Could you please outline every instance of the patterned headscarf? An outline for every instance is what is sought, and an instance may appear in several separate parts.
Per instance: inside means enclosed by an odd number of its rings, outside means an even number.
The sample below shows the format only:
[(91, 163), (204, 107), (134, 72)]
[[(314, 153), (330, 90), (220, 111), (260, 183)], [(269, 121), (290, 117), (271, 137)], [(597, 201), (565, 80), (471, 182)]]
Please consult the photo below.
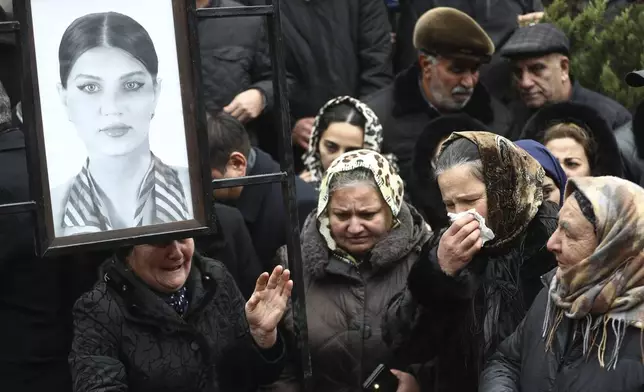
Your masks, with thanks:
[(477, 145), (483, 166), (483, 173), (486, 190), (488, 214), (487, 218), (488, 224), (495, 235), (495, 239), (486, 245), (486, 248), (498, 248), (510, 242), (523, 233), (536, 214), (543, 201), (542, 183), (545, 177), (545, 172), (541, 165), (525, 151), (506, 138), (489, 132), (454, 132), (441, 147), (441, 153), (453, 141), (459, 138), (465, 138)]
[(359, 168), (368, 169), (373, 175), (379, 190), (384, 200), (391, 210), (394, 221), (394, 227), (399, 224), (397, 217), (402, 207), (404, 191), (404, 186), (401, 177), (395, 172), (386, 158), (374, 151), (364, 149), (345, 153), (334, 160), (328, 169), (322, 181), (319, 196), (317, 210), (318, 228), (329, 249), (340, 258), (348, 262), (356, 264), (357, 260), (338, 247), (331, 233), (327, 208), (330, 198), (329, 187), (335, 175), (339, 173), (352, 171)]
[[(150, 199), (154, 202), (154, 215), (152, 219), (153, 224), (174, 222), (188, 219), (188, 207), (183, 187), (180, 181), (176, 170), (165, 164), (158, 158), (152, 154), (151, 163), (138, 192), (138, 202), (135, 214), (132, 218), (134, 227), (143, 226), (144, 221), (145, 207)], [(113, 230), (114, 228), (109, 216), (102, 192), (94, 180), (89, 169), (89, 159), (76, 177), (71, 187), (66, 204), (62, 227), (67, 228), (81, 227), (100, 231)]]
[[(312, 175), (312, 182), (317, 188), (324, 174), (324, 171), (319, 151), (319, 144), (322, 132), (326, 129), (320, 129), (320, 122), (323, 115), (332, 108), (341, 104), (346, 104), (355, 108), (366, 120), (364, 132), (363, 148), (378, 152), (380, 152), (381, 145), (383, 140), (383, 128), (376, 114), (366, 105), (360, 101), (349, 96), (341, 96), (328, 101), (320, 110), (317, 115), (314, 122), (307, 152), (303, 154), (302, 158), (307, 171)], [(399, 171), (396, 164), (396, 157), (392, 154), (382, 155), (389, 160), (395, 171)]]
[(603, 332), (600, 339), (598, 357), (601, 367), (605, 366), (604, 355), (609, 330), (615, 334), (615, 344), (608, 363), (608, 368), (616, 366), (620, 349), (627, 327), (631, 326), (644, 330), (644, 235), (644, 190), (634, 183), (615, 177), (594, 177), (570, 178), (566, 190), (566, 198), (578, 191), (590, 202), (595, 218), (595, 224), (598, 246), (590, 256), (564, 271), (558, 269), (550, 284), (548, 305), (544, 325), (544, 337), (548, 335), (548, 348), (551, 344), (556, 330), (563, 317), (583, 321), (584, 354), (588, 354), (598, 333)]

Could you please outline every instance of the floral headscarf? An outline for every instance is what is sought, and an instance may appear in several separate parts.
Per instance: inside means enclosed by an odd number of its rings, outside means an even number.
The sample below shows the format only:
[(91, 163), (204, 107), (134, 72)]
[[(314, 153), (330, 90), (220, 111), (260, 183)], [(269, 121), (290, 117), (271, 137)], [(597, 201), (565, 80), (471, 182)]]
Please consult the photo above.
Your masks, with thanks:
[(348, 172), (360, 168), (368, 169), (373, 175), (379, 190), (384, 200), (391, 210), (394, 221), (394, 227), (399, 224), (397, 217), (402, 207), (404, 191), (404, 186), (401, 177), (395, 172), (387, 159), (377, 152), (365, 149), (345, 153), (334, 160), (328, 169), (321, 183), (317, 209), (318, 228), (330, 251), (342, 259), (351, 263), (357, 264), (356, 260), (350, 255), (338, 247), (331, 234), (330, 225), (327, 208), (330, 198), (329, 187), (335, 175), (342, 172)]
[(523, 233), (532, 220), (536, 215), (543, 200), (542, 186), (545, 175), (544, 170), (540, 164), (524, 150), (518, 147), (505, 137), (487, 132), (454, 132), (441, 147), (441, 153), (453, 141), (459, 138), (465, 138), (477, 145), (481, 158), (488, 205), (488, 223), (496, 237), (485, 248), (495, 248), (500, 247), (510, 242)]
[(588, 354), (598, 332), (604, 331), (599, 344), (598, 357), (601, 367), (605, 366), (604, 356), (608, 331), (613, 331), (616, 343), (607, 365), (614, 368), (617, 364), (619, 349), (627, 328), (631, 326), (644, 330), (644, 235), (644, 188), (615, 176), (570, 178), (566, 190), (566, 198), (577, 190), (590, 202), (595, 218), (595, 224), (598, 246), (590, 256), (564, 271), (558, 269), (550, 284), (548, 304), (543, 333), (548, 336), (548, 348), (558, 325), (564, 316), (571, 319), (583, 320), (584, 354)]
[[(325, 130), (320, 128), (320, 122), (323, 115), (330, 109), (341, 104), (347, 104), (355, 108), (358, 112), (362, 114), (366, 120), (364, 132), (363, 148), (378, 152), (380, 152), (381, 145), (383, 140), (383, 128), (376, 114), (366, 105), (360, 101), (349, 96), (341, 96), (328, 101), (320, 110), (317, 115), (314, 122), (307, 152), (303, 154), (302, 158), (307, 171), (311, 174), (313, 182), (317, 188), (324, 174), (324, 171), (319, 151), (319, 144), (322, 132)], [(396, 157), (392, 154), (383, 155), (390, 163), (393, 167), (395, 171), (399, 171), (396, 164)]]

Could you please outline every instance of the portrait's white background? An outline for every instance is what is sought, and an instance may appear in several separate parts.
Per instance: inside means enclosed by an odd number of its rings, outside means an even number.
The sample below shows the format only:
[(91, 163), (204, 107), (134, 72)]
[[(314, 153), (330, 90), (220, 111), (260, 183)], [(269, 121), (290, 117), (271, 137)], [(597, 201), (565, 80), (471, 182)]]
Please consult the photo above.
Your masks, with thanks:
[(172, 0), (31, 0), (36, 58), (42, 115), (50, 189), (54, 188), (68, 181), (78, 173), (87, 158), (87, 152), (72, 123), (68, 121), (67, 114), (60, 100), (57, 87), (60, 82), (58, 51), (61, 39), (66, 28), (77, 18), (90, 13), (113, 11), (130, 16), (142, 25), (148, 32), (152, 39), (159, 58), (159, 77), (162, 81), (161, 91), (154, 118), (151, 123), (150, 136), (151, 150), (165, 163), (173, 166), (188, 167), (188, 162), (182, 105), (172, 9)]

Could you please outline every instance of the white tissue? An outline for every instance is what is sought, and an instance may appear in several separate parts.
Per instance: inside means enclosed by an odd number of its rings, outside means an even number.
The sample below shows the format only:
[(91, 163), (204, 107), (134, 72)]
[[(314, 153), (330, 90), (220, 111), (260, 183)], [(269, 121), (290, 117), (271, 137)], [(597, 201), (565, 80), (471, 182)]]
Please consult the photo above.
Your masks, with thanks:
[(471, 209), (457, 214), (451, 213), (447, 213), (451, 223), (468, 214), (470, 214), (479, 222), (482, 242), (483, 246), (486, 242), (493, 240), (495, 236), (491, 229), (485, 225), (485, 220), (475, 209)]

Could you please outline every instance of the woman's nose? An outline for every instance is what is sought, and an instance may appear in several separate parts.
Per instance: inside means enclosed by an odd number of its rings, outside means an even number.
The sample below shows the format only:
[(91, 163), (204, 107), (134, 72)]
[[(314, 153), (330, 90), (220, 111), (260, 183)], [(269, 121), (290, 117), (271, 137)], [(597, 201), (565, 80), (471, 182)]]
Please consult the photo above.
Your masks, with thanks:
[(357, 234), (361, 232), (362, 230), (362, 225), (358, 219), (354, 217), (350, 221), (347, 230), (350, 234)]
[(547, 249), (551, 252), (557, 252), (559, 249), (559, 245), (558, 236), (559, 230), (557, 229), (551, 236), (548, 241), (547, 244)]
[(121, 114), (118, 104), (118, 99), (115, 93), (107, 91), (102, 95), (100, 110), (102, 115), (116, 115)]

